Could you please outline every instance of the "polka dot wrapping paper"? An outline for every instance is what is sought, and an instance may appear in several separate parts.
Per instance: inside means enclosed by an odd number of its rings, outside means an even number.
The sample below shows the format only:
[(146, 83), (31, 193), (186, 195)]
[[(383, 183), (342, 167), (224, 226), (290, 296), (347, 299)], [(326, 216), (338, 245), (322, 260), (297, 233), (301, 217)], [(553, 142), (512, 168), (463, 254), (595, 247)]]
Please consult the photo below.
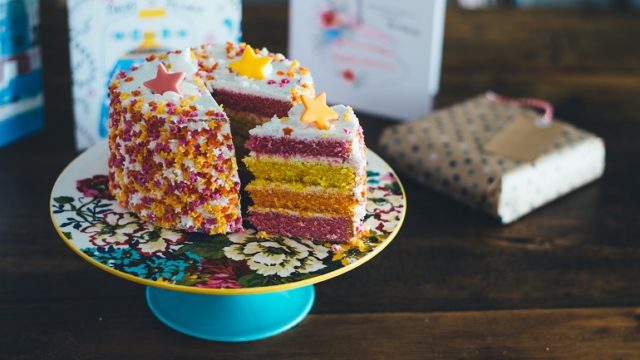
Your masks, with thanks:
[(485, 146), (502, 128), (518, 117), (527, 116), (533, 119), (537, 116), (534, 110), (511, 104), (497, 104), (482, 95), (433, 113), (423, 119), (390, 127), (383, 132), (380, 142), (382, 152), (397, 170), (438, 191), (445, 193), (462, 202), (495, 216), (503, 223), (509, 223), (539, 207), (601, 176), (605, 166), (605, 146), (601, 138), (556, 119), (552, 120), (563, 127), (555, 141), (533, 161), (520, 161), (486, 151)]

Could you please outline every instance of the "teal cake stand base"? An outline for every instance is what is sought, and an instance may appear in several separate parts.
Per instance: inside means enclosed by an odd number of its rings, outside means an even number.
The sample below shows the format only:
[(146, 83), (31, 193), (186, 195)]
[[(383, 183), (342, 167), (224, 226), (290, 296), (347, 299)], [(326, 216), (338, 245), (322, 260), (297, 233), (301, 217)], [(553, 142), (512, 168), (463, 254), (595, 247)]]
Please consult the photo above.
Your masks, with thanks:
[(314, 302), (315, 296), (314, 286), (310, 285), (290, 290), (260, 294), (242, 295), (205, 295), (174, 291), (151, 287), (147, 287), (146, 292), (147, 303), (155, 316), (162, 322), (171, 328), (188, 335), (208, 340), (231, 342), (251, 341), (266, 338), (288, 330), (304, 319), (309, 312)]

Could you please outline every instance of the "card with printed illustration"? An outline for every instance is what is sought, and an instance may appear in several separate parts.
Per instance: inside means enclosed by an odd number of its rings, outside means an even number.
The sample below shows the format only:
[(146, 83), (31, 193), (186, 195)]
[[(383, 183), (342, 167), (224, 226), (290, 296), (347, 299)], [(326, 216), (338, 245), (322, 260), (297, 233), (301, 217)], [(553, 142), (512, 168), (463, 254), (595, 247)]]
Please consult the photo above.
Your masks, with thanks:
[(240, 40), (241, 0), (235, 0), (113, 0), (109, 1), (95, 0), (68, 0), (73, 102), (73, 108), (75, 117), (76, 145), (78, 149), (86, 148), (107, 135), (108, 129), (108, 84), (118, 71), (127, 70), (133, 65), (140, 63), (150, 54), (189, 47), (197, 46), (203, 43), (215, 43)]
[(329, 102), (349, 104), (358, 110), (404, 120), (424, 115), (431, 110), (432, 98), (438, 90), (443, 34), (445, 0), (388, 2), (383, 0), (346, 0), (342, 1), (320, 0), (290, 0), (289, 52), (291, 58), (297, 59), (312, 72), (318, 90), (327, 92)]

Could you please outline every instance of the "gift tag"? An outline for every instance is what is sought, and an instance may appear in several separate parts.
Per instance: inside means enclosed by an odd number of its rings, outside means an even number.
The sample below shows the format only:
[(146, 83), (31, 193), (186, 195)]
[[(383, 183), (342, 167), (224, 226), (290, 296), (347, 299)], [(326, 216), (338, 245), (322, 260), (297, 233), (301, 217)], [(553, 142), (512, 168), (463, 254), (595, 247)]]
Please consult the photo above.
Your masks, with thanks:
[(485, 145), (484, 150), (488, 152), (516, 160), (527, 161), (533, 161), (545, 151), (551, 147), (562, 133), (565, 126), (561, 122), (553, 121), (545, 125), (540, 125), (533, 114), (520, 114), (500, 129)]

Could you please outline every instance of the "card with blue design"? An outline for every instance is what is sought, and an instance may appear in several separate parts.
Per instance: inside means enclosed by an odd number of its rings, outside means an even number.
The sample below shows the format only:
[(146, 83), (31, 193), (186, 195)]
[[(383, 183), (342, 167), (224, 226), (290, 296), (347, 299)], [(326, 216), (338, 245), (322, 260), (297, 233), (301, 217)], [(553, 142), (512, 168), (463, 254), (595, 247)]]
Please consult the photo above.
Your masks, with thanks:
[(73, 87), (73, 105), (76, 129), (76, 145), (78, 149), (86, 148), (107, 135), (108, 99), (108, 84), (114, 74), (144, 60), (148, 54), (200, 45), (204, 43), (239, 41), (241, 34), (241, 0), (146, 0), (142, 1), (134, 0), (68, 0), (71, 64)]

